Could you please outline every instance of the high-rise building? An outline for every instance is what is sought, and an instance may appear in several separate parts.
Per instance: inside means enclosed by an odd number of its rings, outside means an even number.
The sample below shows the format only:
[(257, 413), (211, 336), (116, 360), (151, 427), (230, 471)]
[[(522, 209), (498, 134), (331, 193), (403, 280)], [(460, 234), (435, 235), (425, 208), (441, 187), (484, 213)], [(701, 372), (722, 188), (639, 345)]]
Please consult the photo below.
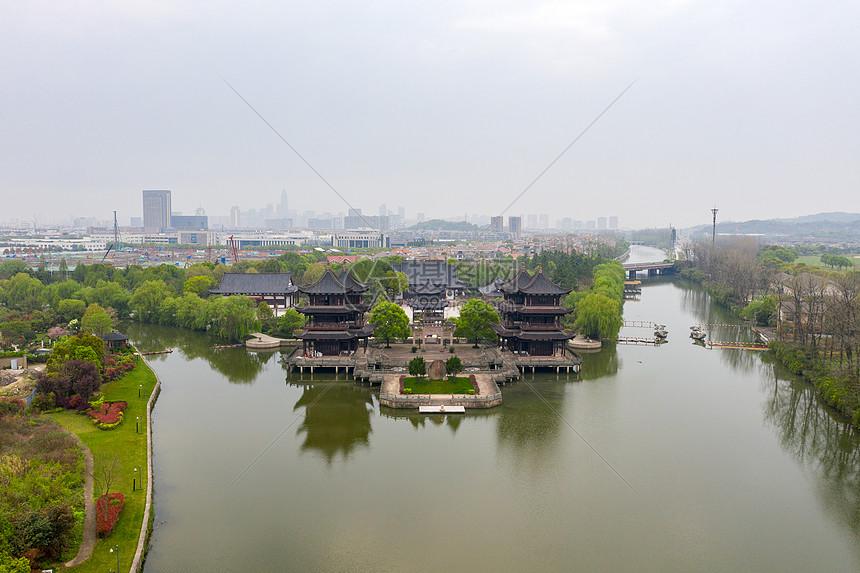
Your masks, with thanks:
[(425, 213), (421, 212), (420, 212), (418, 213), (417, 214), (417, 220), (419, 223), (425, 221)]
[(538, 219), (537, 214), (527, 214), (527, 221), (526, 228), (531, 229), (537, 229), (538, 225)]
[(618, 217), (616, 216), (610, 216), (609, 219), (609, 229), (618, 229)]
[(237, 206), (232, 206), (230, 213), (230, 226), (233, 228), (238, 228), (240, 225), (240, 208)]
[(599, 230), (603, 230), (607, 229), (607, 218), (605, 217), (598, 217), (597, 220), (597, 229)]
[(548, 229), (549, 227), (549, 215), (547, 214), (540, 214), (539, 217), (539, 228), (542, 229)]
[(510, 216), (508, 220), (509, 232), (513, 237), (518, 239), (521, 238), (522, 232), (522, 218), (519, 216)]
[(503, 216), (492, 216), (490, 226), (490, 231), (494, 233), (503, 233)]
[(379, 206), (378, 213), (379, 216), (386, 216), (388, 213), (387, 207), (385, 203), (384, 203)]
[(285, 190), (282, 190), (280, 201), (277, 207), (277, 216), (280, 218), (284, 218), (288, 216), (288, 199)]
[(148, 232), (160, 232), (170, 227), (171, 207), (171, 190), (142, 190), (143, 208), (143, 223), (144, 229)]

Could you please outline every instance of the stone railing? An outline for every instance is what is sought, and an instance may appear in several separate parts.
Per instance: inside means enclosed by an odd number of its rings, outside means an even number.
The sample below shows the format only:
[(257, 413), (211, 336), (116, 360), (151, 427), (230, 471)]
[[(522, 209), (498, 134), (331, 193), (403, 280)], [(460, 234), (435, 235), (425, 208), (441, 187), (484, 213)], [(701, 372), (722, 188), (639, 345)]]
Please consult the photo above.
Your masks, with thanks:
[(410, 408), (415, 409), (421, 406), (431, 405), (433, 400), (438, 401), (442, 398), (445, 405), (452, 405), (463, 406), (467, 408), (489, 408), (500, 405), (502, 401), (502, 395), (500, 391), (489, 395), (475, 395), (463, 394), (441, 395), (421, 394), (405, 395), (379, 393), (379, 400), (382, 405), (394, 408)]
[(156, 379), (156, 383), (147, 404), (147, 423), (146, 427), (147, 441), (147, 485), (146, 498), (142, 523), (137, 546), (133, 561), (130, 569), (130, 573), (137, 573), (140, 571), (143, 561), (147, 539), (147, 535), (151, 512), (153, 489), (153, 463), (152, 456), (153, 452), (152, 445), (152, 409), (160, 393), (161, 387), (161, 382), (156, 372), (149, 364), (141, 354), (140, 358), (153, 373)]

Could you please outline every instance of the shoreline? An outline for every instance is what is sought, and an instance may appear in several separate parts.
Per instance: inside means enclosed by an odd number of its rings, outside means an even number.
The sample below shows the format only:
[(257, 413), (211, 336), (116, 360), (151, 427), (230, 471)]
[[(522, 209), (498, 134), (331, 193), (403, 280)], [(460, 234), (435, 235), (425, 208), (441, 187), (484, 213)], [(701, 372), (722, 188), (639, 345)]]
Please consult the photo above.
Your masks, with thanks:
[(137, 548), (130, 569), (130, 573), (137, 573), (144, 562), (149, 539), (152, 530), (149, 524), (152, 520), (153, 474), (152, 421), (151, 417), (152, 411), (161, 389), (161, 381), (156, 372), (141, 354), (140, 356), (141, 361), (151, 371), (156, 381), (147, 403), (146, 426), (147, 448), (147, 486), (146, 499)]

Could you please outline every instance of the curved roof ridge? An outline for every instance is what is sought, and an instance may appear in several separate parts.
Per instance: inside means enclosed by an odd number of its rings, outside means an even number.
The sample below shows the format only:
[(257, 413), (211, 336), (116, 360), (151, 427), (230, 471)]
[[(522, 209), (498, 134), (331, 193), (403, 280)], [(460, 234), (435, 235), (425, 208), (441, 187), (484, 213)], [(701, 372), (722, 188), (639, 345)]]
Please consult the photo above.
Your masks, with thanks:
[(312, 284), (299, 287), (299, 291), (306, 293), (320, 294), (321, 293), (346, 293), (347, 289), (344, 285), (334, 274), (330, 268), (326, 268), (325, 272), (319, 280)]

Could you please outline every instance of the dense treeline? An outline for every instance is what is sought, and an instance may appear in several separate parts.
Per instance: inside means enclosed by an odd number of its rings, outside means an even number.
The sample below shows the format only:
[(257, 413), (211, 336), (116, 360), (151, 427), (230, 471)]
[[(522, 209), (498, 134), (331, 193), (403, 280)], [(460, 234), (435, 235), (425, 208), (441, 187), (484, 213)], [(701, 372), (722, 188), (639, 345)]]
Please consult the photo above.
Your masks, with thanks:
[[(0, 327), (6, 341), (27, 344), (44, 337), (54, 326), (78, 328), (99, 335), (107, 334), (118, 320), (130, 318), (141, 322), (169, 325), (213, 333), (228, 340), (241, 340), (260, 327), (271, 334), (288, 336), (305, 321), (296, 311), (289, 311), (276, 319), (266, 305), (257, 306), (251, 298), (241, 296), (210, 297), (207, 292), (218, 285), (224, 273), (291, 273), (295, 284), (308, 284), (320, 279), (326, 268), (325, 253), (314, 251), (308, 254), (288, 252), (279, 257), (260, 261), (241, 261), (228, 268), (225, 264), (197, 263), (185, 268), (168, 265), (148, 267), (133, 265), (123, 269), (107, 264), (78, 265), (75, 269), (50, 273), (41, 268), (33, 270), (20, 260), (6, 260), (0, 266)], [(374, 260), (364, 258), (348, 265), (359, 279), (371, 283), (370, 296), (395, 297), (408, 288), (406, 276), (392, 267), (402, 260), (398, 255)], [(347, 264), (331, 265), (337, 273), (346, 268)]]
[[(709, 244), (696, 245), (683, 275), (703, 283), (715, 299), (734, 308), (745, 318), (761, 326), (774, 327), (778, 343), (772, 346), (775, 354), (793, 372), (807, 376), (828, 402), (853, 418), (855, 425), (860, 426), (860, 271), (830, 271), (796, 262), (796, 250), (768, 245), (760, 248), (753, 240), (738, 240), (715, 248)], [(836, 256), (823, 253), (822, 262), (833, 261), (825, 257)], [(832, 268), (847, 266), (832, 262)]]

